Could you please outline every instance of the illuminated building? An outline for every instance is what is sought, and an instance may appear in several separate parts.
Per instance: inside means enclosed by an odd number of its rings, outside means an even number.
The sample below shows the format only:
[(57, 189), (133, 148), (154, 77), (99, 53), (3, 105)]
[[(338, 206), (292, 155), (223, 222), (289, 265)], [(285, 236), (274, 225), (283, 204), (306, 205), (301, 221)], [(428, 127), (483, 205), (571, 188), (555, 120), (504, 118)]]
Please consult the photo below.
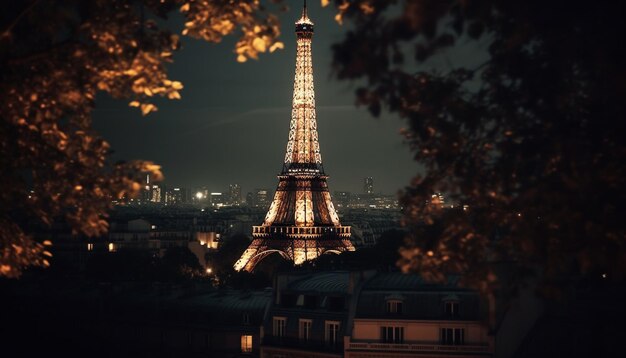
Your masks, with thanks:
[(250, 207), (254, 207), (254, 196), (252, 192), (248, 192), (246, 195), (246, 205)]
[(229, 187), (229, 204), (235, 206), (239, 206), (241, 203), (241, 186), (238, 184), (230, 184)]
[(165, 194), (164, 201), (165, 205), (177, 205), (189, 202), (190, 200), (190, 193), (188, 189), (179, 187), (169, 188), (165, 190)]
[(148, 174), (146, 175), (145, 184), (143, 189), (141, 192), (141, 201), (144, 203), (151, 201), (151, 194), (150, 175)]
[(246, 204), (250, 207), (260, 208), (267, 209), (270, 203), (269, 198), (269, 190), (265, 189), (261, 189), (257, 188), (252, 192), (248, 192), (246, 196)]
[(220, 192), (212, 192), (211, 191), (210, 196), (211, 205), (218, 208), (223, 207), (225, 204), (225, 200), (224, 195)]
[(150, 201), (154, 202), (155, 203), (160, 203), (163, 201), (162, 190), (160, 186), (158, 185), (152, 185), (152, 187), (150, 195)]
[(364, 179), (364, 193), (369, 194), (373, 194), (374, 192), (374, 187), (373, 178), (371, 177), (367, 177), (365, 178)]
[(335, 191), (334, 193), (334, 197), (336, 204), (337, 202), (337, 207), (342, 208), (347, 208), (350, 206), (351, 196), (351, 192)]
[(252, 271), (258, 262), (276, 251), (284, 258), (298, 264), (314, 259), (324, 253), (337, 253), (354, 250), (350, 237), (350, 227), (341, 225), (337, 214), (333, 205), (327, 183), (327, 176), (324, 172), (321, 157), (317, 131), (311, 47), (313, 32), (313, 22), (307, 17), (306, 2), (301, 17), (295, 24), (295, 30), (297, 37), (297, 53), (291, 123), (283, 169), (278, 177), (279, 182), (272, 202), (262, 225), (253, 227), (253, 241), (234, 266), (237, 271), (241, 270)]

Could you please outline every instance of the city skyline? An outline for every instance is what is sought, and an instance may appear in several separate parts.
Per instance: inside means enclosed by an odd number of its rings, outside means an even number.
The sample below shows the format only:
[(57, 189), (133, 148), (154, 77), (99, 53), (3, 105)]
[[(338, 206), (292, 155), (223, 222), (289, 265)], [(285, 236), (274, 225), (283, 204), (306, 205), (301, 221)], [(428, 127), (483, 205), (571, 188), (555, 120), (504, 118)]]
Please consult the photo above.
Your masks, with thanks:
[[(295, 58), (295, 36), (291, 30), (300, 10), (295, 2), (289, 10), (280, 16), (284, 49), (242, 64), (237, 63), (233, 52), (234, 38), (226, 38), (222, 43), (210, 46), (200, 41), (185, 38), (182, 47), (169, 67), (172, 79), (181, 81), (185, 87), (180, 101), (158, 101), (159, 111), (143, 118), (125, 102), (103, 97), (97, 97), (98, 106), (94, 113), (94, 126), (112, 146), (114, 160), (151, 160), (162, 166), (166, 184), (189, 187), (227, 188), (230, 183), (240, 183), (244, 193), (256, 188), (275, 189), (275, 181), (285, 149), (291, 110), (291, 93), (293, 89), (293, 62)], [(331, 9), (314, 4), (309, 10), (319, 28), (313, 48), (320, 142), (326, 170), (330, 173), (329, 185), (337, 190), (359, 192), (362, 187), (362, 177), (375, 177), (380, 192), (395, 193), (409, 183), (419, 169), (399, 132), (404, 123), (393, 116), (384, 115), (376, 120), (365, 109), (354, 106), (356, 84), (346, 84), (331, 78), (331, 44), (343, 36), (347, 28), (336, 23)]]
[[(183, 185), (165, 180), (166, 181), (159, 182), (158, 185), (165, 188), (183, 188), (189, 190), (192, 195), (196, 194), (199, 191), (216, 192), (225, 194), (229, 194), (229, 189), (231, 185), (239, 185), (240, 190), (243, 197), (247, 194), (259, 189), (267, 190), (273, 193), (276, 185), (270, 186), (253, 185), (246, 187), (242, 186), (240, 181), (229, 182), (223, 186), (219, 185), (214, 185), (210, 183), (193, 186)], [(353, 190), (346, 190), (346, 188), (334, 188), (330, 191), (333, 196), (335, 192), (346, 192), (354, 194), (371, 194), (394, 195), (398, 192), (386, 192), (378, 189), (376, 178), (366, 176), (362, 178), (355, 178), (354, 180), (357, 184), (354, 185)], [(369, 192), (364, 190), (363, 183), (364, 179), (373, 179), (373, 191)]]

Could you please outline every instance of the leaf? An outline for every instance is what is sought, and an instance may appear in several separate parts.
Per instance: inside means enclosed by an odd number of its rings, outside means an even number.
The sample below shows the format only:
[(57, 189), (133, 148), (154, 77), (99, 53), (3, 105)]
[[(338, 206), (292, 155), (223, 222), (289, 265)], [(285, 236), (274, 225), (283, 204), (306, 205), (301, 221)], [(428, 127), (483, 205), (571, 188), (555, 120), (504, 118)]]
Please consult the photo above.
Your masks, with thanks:
[(146, 104), (141, 104), (141, 107), (142, 115), (145, 115), (144, 116), (154, 111), (156, 111), (158, 110), (156, 106), (152, 104), (148, 103)]
[(278, 49), (284, 49), (284, 44), (281, 42), (275, 42), (270, 48), (270, 53), (271, 53)]
[(258, 37), (254, 39), (252, 44), (255, 50), (256, 50), (259, 52), (265, 52), (266, 50), (266, 45), (265, 41), (261, 38)]

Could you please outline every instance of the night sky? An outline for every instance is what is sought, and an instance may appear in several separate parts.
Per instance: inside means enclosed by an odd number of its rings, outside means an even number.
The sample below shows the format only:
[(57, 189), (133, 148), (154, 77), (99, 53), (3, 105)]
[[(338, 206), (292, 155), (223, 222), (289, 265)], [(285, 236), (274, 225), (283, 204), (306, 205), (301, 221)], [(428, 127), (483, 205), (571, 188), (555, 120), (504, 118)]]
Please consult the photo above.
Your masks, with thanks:
[[(112, 146), (114, 160), (148, 159), (162, 165), (166, 186), (204, 187), (212, 191), (226, 191), (229, 183), (241, 183), (243, 194), (256, 188), (274, 189), (277, 182), (276, 175), (281, 171), (289, 129), (295, 60), (296, 43), (293, 23), (299, 18), (301, 8), (294, 3), (290, 11), (281, 15), (283, 49), (242, 64), (236, 62), (233, 51), (235, 39), (232, 35), (218, 45), (183, 37), (183, 48), (174, 55), (174, 62), (169, 67), (170, 79), (183, 82), (182, 101), (158, 100), (159, 112), (142, 117), (137, 109), (128, 107), (127, 102), (99, 97), (94, 115), (94, 127)], [(322, 158), (326, 173), (330, 175), (329, 184), (331, 192), (336, 190), (362, 192), (364, 176), (373, 176), (376, 192), (393, 194), (403, 187), (420, 170), (398, 132), (404, 122), (390, 114), (375, 119), (363, 108), (355, 108), (355, 85), (331, 77), (331, 44), (341, 40), (346, 29), (335, 22), (333, 7), (320, 8), (319, 2), (312, 2), (308, 16), (314, 21), (313, 56), (318, 126)], [(183, 24), (173, 18), (173, 30), (179, 33)]]

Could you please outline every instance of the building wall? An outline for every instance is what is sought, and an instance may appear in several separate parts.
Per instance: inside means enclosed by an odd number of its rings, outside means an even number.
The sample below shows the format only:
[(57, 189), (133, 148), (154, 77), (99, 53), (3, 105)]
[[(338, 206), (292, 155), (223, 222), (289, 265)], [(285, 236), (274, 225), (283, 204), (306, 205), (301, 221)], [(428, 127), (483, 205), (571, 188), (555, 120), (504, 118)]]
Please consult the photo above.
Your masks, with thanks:
[(425, 321), (395, 320), (369, 320), (355, 319), (352, 337), (352, 341), (366, 340), (367, 341), (380, 341), (380, 331), (382, 326), (397, 326), (404, 327), (404, 338), (405, 342), (423, 342), (434, 343), (439, 342), (440, 328), (465, 328), (465, 344), (484, 344), (488, 343), (486, 327), (482, 327), (479, 322), (449, 321), (435, 321), (431, 322)]

